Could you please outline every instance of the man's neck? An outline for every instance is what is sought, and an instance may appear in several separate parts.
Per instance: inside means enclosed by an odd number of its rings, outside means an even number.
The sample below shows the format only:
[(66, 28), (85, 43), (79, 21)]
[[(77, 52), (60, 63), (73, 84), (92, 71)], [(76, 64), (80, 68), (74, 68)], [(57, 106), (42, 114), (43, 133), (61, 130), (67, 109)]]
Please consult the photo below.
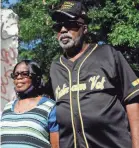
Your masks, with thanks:
[[(73, 62), (81, 56), (84, 52), (85, 51), (86, 51), (89, 45), (90, 44), (84, 43), (81, 49), (82, 50), (77, 51), (79, 52), (73, 53), (71, 54), (66, 52), (66, 56), (69, 60)], [(78, 50), (73, 50), (76, 51)]]

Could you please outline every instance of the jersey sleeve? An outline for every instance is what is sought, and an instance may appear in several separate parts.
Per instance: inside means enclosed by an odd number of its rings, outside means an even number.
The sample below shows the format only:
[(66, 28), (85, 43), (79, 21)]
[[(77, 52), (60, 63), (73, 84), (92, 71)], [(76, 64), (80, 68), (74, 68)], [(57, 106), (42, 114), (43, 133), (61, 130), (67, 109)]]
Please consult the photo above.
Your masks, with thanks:
[(59, 127), (56, 119), (56, 107), (54, 107), (49, 114), (48, 119), (48, 126), (49, 132), (55, 132), (59, 131)]
[(116, 65), (118, 73), (119, 82), (122, 90), (122, 100), (121, 100), (124, 104), (128, 104), (136, 100), (136, 102), (138, 102), (139, 104), (139, 78), (137, 78), (137, 77), (130, 66), (129, 65), (128, 63), (123, 56), (120, 51), (116, 51), (116, 57), (115, 55), (116, 61)]

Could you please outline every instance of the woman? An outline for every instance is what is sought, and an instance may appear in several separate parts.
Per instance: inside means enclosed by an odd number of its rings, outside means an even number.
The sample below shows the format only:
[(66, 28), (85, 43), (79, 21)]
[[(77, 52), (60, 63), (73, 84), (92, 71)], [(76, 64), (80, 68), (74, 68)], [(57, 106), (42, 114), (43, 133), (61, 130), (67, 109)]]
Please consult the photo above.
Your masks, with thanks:
[(40, 68), (38, 64), (35, 62), (28, 60), (24, 60), (15, 65), (12, 75), (10, 76), (14, 79), (15, 90), (17, 94), (17, 99), (8, 103), (6, 106), (2, 115), (1, 141), (1, 144), (2, 148), (48, 148), (52, 147), (53, 148), (58, 148), (59, 146), (58, 135), (58, 126), (56, 120), (56, 113), (55, 105), (54, 101), (44, 96), (44, 88), (42, 78), (42, 73)]

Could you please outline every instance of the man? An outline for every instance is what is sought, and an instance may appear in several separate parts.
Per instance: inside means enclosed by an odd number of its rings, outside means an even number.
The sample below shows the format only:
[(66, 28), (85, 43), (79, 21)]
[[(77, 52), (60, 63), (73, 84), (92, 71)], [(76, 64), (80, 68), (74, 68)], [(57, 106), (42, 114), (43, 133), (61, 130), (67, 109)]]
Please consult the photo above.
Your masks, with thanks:
[[(51, 82), (53, 90), (57, 103), (57, 118), (60, 128), (60, 148), (131, 148), (135, 148), (139, 147), (139, 80), (135, 75), (126, 61), (120, 52), (115, 50), (112, 46), (106, 45), (88, 44), (86, 41), (88, 18), (84, 7), (81, 2), (69, 1), (65, 1), (59, 10), (56, 10), (52, 15), (52, 19), (56, 22), (53, 27), (58, 32), (57, 37), (60, 45), (63, 49), (64, 53), (58, 60), (52, 63), (50, 71)], [(132, 136), (132, 142), (130, 141)]]

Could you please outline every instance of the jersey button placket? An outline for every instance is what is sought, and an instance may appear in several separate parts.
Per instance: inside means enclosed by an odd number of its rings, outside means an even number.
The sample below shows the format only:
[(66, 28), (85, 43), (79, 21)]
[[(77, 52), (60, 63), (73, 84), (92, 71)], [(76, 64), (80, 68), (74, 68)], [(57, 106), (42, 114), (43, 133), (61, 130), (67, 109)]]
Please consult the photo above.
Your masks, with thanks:
[(76, 117), (78, 116), (78, 112), (76, 112), (74, 113)]
[(79, 128), (77, 131), (79, 135), (81, 134), (81, 130)]
[[(74, 85), (76, 85), (77, 81), (76, 83), (76, 79), (73, 79), (72, 83), (72, 87)], [(76, 99), (77, 95), (76, 97), (75, 92), (73, 92), (73, 99)]]
[(77, 82), (74, 78), (73, 83), (74, 84), (78, 83)]
[(75, 101), (76, 100), (76, 96), (77, 97), (75, 93), (72, 93), (72, 97)]
[[(77, 84), (76, 71), (74, 69), (72, 72), (72, 87)], [(77, 97), (76, 93), (77, 92), (73, 91), (72, 92), (73, 99), (76, 99)]]

